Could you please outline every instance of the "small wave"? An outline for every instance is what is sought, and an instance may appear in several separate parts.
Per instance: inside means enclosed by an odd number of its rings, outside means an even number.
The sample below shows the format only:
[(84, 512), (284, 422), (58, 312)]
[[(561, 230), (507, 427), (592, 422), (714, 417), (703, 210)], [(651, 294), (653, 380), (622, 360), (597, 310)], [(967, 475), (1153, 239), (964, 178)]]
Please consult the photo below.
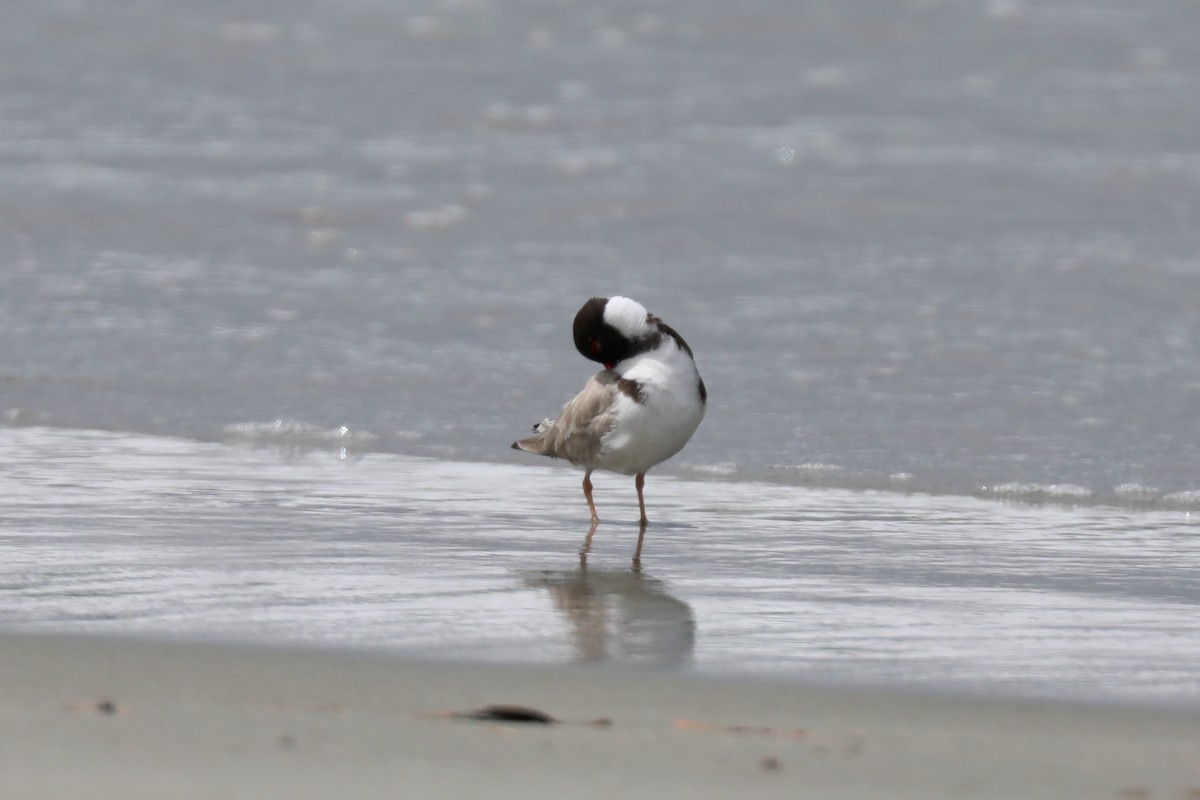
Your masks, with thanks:
[(268, 422), (245, 422), (226, 425), (221, 430), (223, 440), (230, 443), (250, 444), (256, 446), (270, 446), (293, 450), (340, 448), (343, 454), (350, 450), (359, 451), (370, 449), (380, 437), (367, 431), (353, 430), (345, 426), (329, 429), (297, 421), (275, 420)]
[(1136, 483), (1123, 483), (1113, 488), (1113, 492), (1117, 497), (1127, 501), (1140, 502), (1149, 502), (1158, 498), (1163, 494), (1160, 490), (1154, 487)]
[(1013, 482), (980, 488), (976, 495), (984, 498), (1033, 504), (1104, 505), (1143, 510), (1189, 510), (1200, 509), (1200, 490), (1181, 491), (1165, 494), (1159, 488), (1139, 483), (1122, 483), (1106, 491), (1096, 491), (1074, 484), (1046, 484)]
[(807, 473), (836, 473), (841, 472), (845, 469), (841, 466), (817, 462), (811, 462), (799, 464), (773, 464), (768, 467), (773, 471)]
[(739, 470), (737, 464), (730, 462), (722, 462), (711, 464), (695, 464), (687, 466), (687, 471), (695, 475), (702, 476), (729, 477), (736, 475)]
[(1159, 502), (1164, 505), (1172, 508), (1187, 509), (1195, 509), (1200, 508), (1200, 490), (1187, 490), (1168, 494), (1161, 497)]
[(981, 495), (998, 499), (1011, 500), (1033, 503), (1043, 502), (1054, 503), (1085, 502), (1094, 499), (1095, 493), (1091, 490), (1081, 486), (1072, 484), (1046, 484), (1010, 482), (987, 487), (981, 487)]

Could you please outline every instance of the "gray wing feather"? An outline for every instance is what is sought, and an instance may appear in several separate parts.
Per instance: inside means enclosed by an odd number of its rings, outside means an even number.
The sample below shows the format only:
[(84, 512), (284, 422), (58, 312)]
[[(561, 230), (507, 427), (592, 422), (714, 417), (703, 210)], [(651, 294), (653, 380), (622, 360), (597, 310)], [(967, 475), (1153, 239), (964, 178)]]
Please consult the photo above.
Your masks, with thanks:
[(515, 442), (512, 447), (528, 452), (566, 459), (572, 463), (585, 465), (595, 460), (602, 446), (604, 436), (612, 425), (612, 410), (618, 389), (616, 375), (606, 370), (591, 378), (580, 393), (565, 405), (557, 419), (544, 421), (537, 426), (535, 435)]

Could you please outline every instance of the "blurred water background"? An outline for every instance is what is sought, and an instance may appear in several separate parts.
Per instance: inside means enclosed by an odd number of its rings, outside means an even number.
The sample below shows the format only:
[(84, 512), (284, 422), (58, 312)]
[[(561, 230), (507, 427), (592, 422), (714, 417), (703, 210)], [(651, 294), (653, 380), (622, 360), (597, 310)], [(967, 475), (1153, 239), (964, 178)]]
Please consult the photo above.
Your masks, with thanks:
[(574, 311), (591, 294), (630, 294), (672, 323), (693, 343), (713, 395), (709, 418), (678, 464), (745, 478), (957, 492), (1064, 488), (1137, 502), (1200, 489), (1195, 456), (1200, 430), (1200, 49), (1193, 46), (1200, 10), (1191, 2), (754, 2), (348, 2), (179, 4), (123, 1), (14, 4), (6, 13), (0, 124), (0, 237), (7, 242), (0, 313), (0, 385), (9, 421), (224, 438), (274, 420), (370, 434), (371, 449), (468, 459), (508, 459), (513, 434), (558, 407), (590, 374), (567, 334)]
[[(92, 430), (140, 451), (148, 440), (267, 447), (283, 471), (324, 459), (352, 472), (395, 465), (397, 506), (404, 505), (409, 457), (435, 458), (461, 504), (479, 470), (511, 491), (563, 498), (563, 518), (507, 520), (574, 546), (578, 475), (543, 471), (507, 444), (574, 394), (591, 371), (569, 340), (571, 316), (588, 295), (629, 294), (672, 323), (692, 344), (710, 392), (709, 414), (692, 443), (647, 483), (653, 513), (655, 476), (697, 479), (755, 509), (792, 490), (797, 514), (823, 490), (846, 491), (873, 537), (890, 531), (869, 509), (899, 503), (937, 532), (945, 504), (1002, 520), (988, 536), (1071, 541), (1071, 527), (1099, 514), (1120, 559), (1152, 558), (1133, 584), (1094, 580), (1118, 593), (1185, 566), (1153, 607), (1183, 652), (1179, 695), (1197, 691), (1196, 634), (1174, 615), (1200, 605), (1190, 512), (1200, 507), (1200, 314), (1200, 5), (1182, 0), (1041, 3), (1028, 0), (758, 0), (751, 2), (256, 0), (200, 4), (103, 0), (6, 3), (0, 40), (0, 432), (11, 552), (58, 541), (8, 584), (15, 625), (59, 624), (80, 613), (66, 584), (47, 591), (66, 605), (33, 608), (34, 586), (83, 536), (93, 557), (120, 552), (121, 532), (98, 525), (112, 497), (63, 499), (64, 487), (94, 485), (85, 475), (127, 475)], [(697, 663), (749, 666), (759, 651), (735, 637)], [(159, 613), (179, 589), (161, 575), (128, 621)], [(1152, 657), (1164, 640), (1129, 626), (1130, 663)], [(249, 526), (270, 537), (274, 517), (230, 515), (218, 539)], [(1079, 586), (1045, 582), (1036, 591), (1071, 609)], [(669, 520), (714, 533), (683, 499)], [(631, 486), (610, 479), (602, 503), (628, 503)], [(755, 526), (724, 521), (735, 540), (753, 542)], [(780, 545), (783, 575), (808, 560)], [(1051, 506), (971, 505), (980, 499), (1045, 502)], [(750, 633), (758, 617), (726, 596)], [(718, 596), (730, 575), (705, 572)], [(862, 557), (879, 567), (897, 556), (890, 551)]]

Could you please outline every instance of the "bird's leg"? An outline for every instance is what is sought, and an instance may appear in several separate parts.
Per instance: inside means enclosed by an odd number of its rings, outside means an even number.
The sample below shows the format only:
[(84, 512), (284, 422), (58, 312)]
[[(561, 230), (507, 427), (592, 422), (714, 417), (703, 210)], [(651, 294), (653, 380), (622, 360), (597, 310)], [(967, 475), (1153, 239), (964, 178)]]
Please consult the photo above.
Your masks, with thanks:
[(641, 472), (636, 474), (635, 481), (635, 486), (637, 491), (640, 513), (640, 524), (643, 529), (647, 525), (648, 521), (646, 514), (643, 492), (645, 473)]
[(596, 512), (592, 496), (592, 490), (593, 486), (590, 480), (591, 469), (585, 472), (582, 484), (583, 491), (590, 511), (593, 527), (600, 522), (599, 518)]

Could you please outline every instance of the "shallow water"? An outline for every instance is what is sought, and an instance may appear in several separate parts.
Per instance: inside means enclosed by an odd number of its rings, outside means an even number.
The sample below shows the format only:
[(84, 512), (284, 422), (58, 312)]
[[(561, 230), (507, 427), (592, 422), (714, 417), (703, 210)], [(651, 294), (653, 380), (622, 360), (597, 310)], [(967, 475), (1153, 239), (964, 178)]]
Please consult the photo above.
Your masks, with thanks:
[(575, 471), (374, 454), (354, 461), (320, 453), (292, 454), (169, 438), (29, 428), (0, 430), (0, 629), (366, 648), (418, 657), (565, 665), (631, 665), (665, 671), (913, 687), (944, 691), (1195, 705), (1200, 703), (1200, 535), (1187, 512), (1139, 512), (1103, 507), (1060, 509), (1005, 505), (976, 499), (662, 478), (647, 481), (652, 519), (636, 569), (637, 509), (630, 480), (609, 476), (596, 481), (601, 523), (583, 560), (586, 512)]

